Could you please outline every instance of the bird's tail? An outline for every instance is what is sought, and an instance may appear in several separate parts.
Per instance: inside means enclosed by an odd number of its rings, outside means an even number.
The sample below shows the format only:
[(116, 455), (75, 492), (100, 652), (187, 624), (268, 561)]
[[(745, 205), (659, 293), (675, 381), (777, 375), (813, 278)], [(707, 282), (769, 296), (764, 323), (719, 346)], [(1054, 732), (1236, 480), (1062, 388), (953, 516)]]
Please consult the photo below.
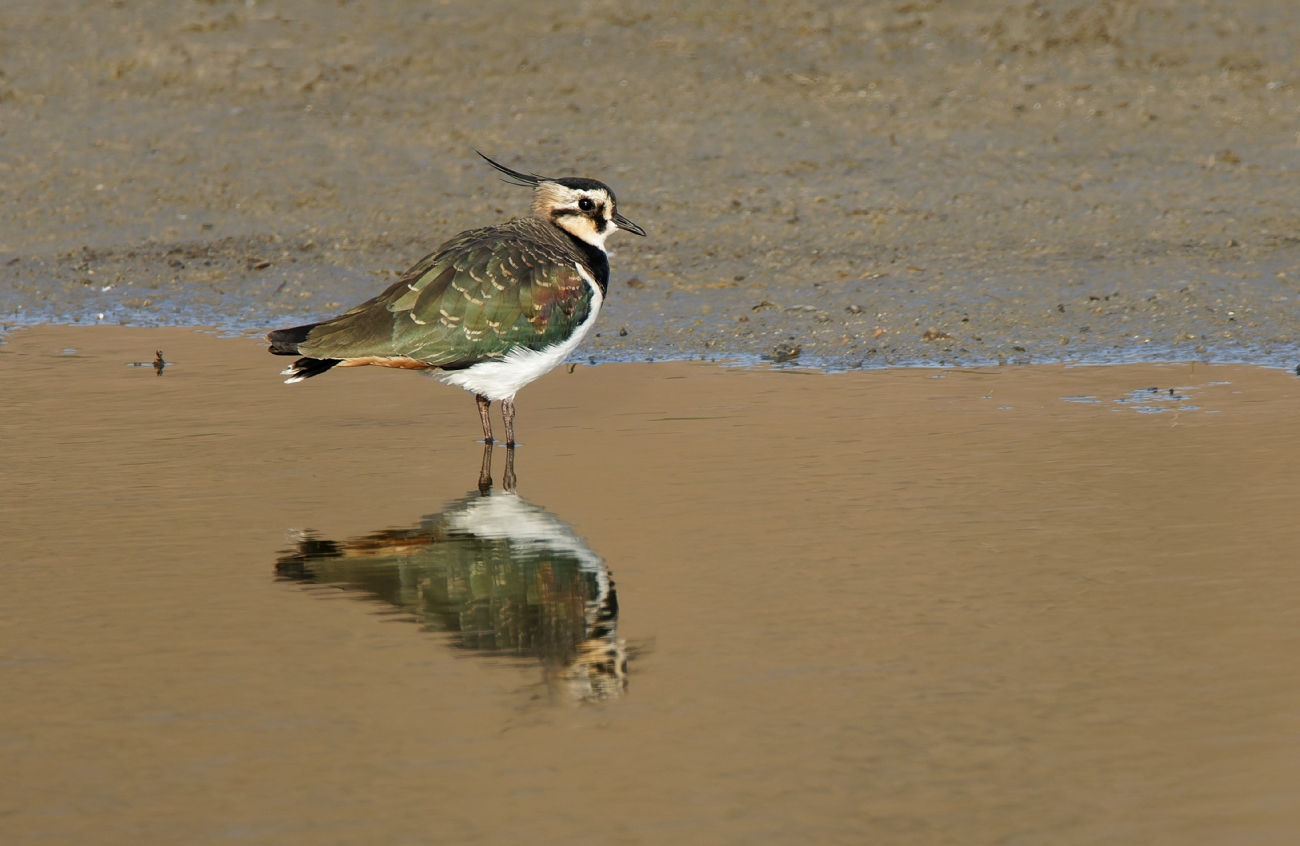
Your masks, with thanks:
[(306, 341), (311, 331), (320, 324), (309, 324), (296, 327), (271, 331), (265, 336), (270, 343), (270, 353), (278, 355), (299, 355), (299, 344)]
[[(311, 331), (319, 324), (308, 325), (272, 331), (266, 336), (270, 344), (269, 352), (276, 355), (299, 355), (299, 345), (306, 340)], [(325, 372), (340, 363), (341, 359), (322, 359), (306, 357), (299, 359), (280, 374), (291, 377), (285, 380), (289, 385)]]
[(325, 372), (341, 362), (341, 359), (317, 359), (304, 357), (298, 360), (280, 373), (291, 378), (285, 380), (285, 384), (293, 384)]

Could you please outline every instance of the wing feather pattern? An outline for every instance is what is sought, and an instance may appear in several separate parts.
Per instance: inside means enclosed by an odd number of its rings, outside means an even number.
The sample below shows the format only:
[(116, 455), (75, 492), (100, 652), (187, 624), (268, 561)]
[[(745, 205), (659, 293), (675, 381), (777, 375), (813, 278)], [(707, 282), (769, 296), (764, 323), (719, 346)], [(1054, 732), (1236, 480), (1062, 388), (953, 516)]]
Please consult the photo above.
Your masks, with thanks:
[(299, 353), (316, 358), (365, 360), (408, 359), (432, 367), (456, 368), (502, 357), (518, 347), (539, 350), (566, 339), (590, 314), (593, 293), (574, 265), (582, 256), (544, 221), (528, 218), (463, 233), (417, 264), (380, 295), (339, 316), (318, 324), (298, 347)]

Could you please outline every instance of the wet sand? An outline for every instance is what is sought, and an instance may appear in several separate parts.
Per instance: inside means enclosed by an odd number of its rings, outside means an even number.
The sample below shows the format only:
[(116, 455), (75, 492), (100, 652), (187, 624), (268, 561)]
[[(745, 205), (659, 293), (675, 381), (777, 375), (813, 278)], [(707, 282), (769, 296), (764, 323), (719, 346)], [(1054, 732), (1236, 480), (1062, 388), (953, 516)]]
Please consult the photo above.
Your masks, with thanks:
[(0, 29), (0, 324), (95, 322), (260, 329), (327, 316), (366, 298), (454, 233), (524, 213), (528, 197), (497, 180), (470, 148), (533, 172), (601, 178), (617, 189), (623, 211), (652, 237), (617, 241), (612, 292), (600, 332), (583, 351), (601, 361), (771, 354), (780, 343), (800, 347), (801, 360), (831, 366), (1215, 359), (1294, 366), (1299, 358), (1300, 217), (1296, 211), (1299, 18), (1286, 0), (1211, 2), (1022, 0), (737, 4), (452, 2), (328, 5), (302, 0), (98, 3), (62, 0), (8, 5)]
[[(0, 708), (0, 838), (9, 843), (689, 843), (1290, 843), (1299, 822), (1294, 609), (1300, 604), (1294, 500), (1300, 461), (1292, 447), (1300, 387), (1288, 373), (1240, 366), (1026, 367), (819, 374), (675, 364), (582, 366), (553, 373), (519, 396), (518, 502), (549, 527), (549, 540), (472, 538), (454, 528), (474, 503), (512, 502), (503, 487), (505, 450), (495, 450), (490, 497), (479, 497), (480, 446), (472, 398), (412, 374), (358, 368), (287, 387), (274, 376), (281, 364), (255, 342), (181, 330), (45, 327), (14, 332), (0, 351), (5, 407), (0, 419), (4, 708)], [(617, 587), (617, 617), (603, 642), (627, 657), (626, 682), (583, 693), (545, 651), (486, 642), (511, 620), (446, 628), (471, 594), (539, 613), (533, 634), (578, 624), (603, 570)], [(497, 562), (477, 571), (442, 555), (448, 539)], [(155, 350), (173, 364), (154, 375)]]

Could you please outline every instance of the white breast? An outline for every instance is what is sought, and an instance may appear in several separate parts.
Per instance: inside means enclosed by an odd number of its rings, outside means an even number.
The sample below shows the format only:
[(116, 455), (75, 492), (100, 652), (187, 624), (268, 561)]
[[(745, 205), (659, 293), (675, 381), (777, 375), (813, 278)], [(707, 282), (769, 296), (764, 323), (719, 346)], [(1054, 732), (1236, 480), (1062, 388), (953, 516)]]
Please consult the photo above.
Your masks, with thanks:
[(500, 359), (483, 362), (462, 370), (446, 372), (432, 371), (433, 375), (445, 384), (454, 385), (494, 401), (513, 398), (519, 389), (542, 376), (564, 361), (581, 342), (597, 320), (603, 299), (599, 286), (584, 268), (575, 263), (577, 271), (592, 291), (591, 308), (587, 319), (578, 326), (570, 338), (540, 350), (516, 348)]

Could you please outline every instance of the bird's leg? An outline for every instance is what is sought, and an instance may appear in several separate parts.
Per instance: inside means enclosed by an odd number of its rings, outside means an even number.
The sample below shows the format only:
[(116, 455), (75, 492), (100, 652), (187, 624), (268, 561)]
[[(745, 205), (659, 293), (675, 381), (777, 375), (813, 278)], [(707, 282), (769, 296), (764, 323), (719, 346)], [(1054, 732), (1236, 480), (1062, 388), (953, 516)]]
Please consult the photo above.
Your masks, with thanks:
[(477, 394), (475, 398), (480, 416), (484, 435), (484, 443), (490, 445), (495, 442), (492, 434), (489, 414), (490, 406), (490, 401), (485, 395)]
[(507, 446), (506, 466), (503, 473), (502, 482), (504, 491), (514, 493), (516, 489), (517, 480), (514, 469), (514, 464), (515, 450), (513, 446)]
[(514, 447), (516, 444), (513, 432), (513, 426), (515, 410), (512, 397), (502, 401), (501, 406), (506, 432), (506, 447)]
[(480, 476), (478, 482), (478, 489), (481, 495), (487, 496), (492, 486), (491, 471), (492, 454), (494, 448), (492, 443), (485, 443), (481, 467)]

